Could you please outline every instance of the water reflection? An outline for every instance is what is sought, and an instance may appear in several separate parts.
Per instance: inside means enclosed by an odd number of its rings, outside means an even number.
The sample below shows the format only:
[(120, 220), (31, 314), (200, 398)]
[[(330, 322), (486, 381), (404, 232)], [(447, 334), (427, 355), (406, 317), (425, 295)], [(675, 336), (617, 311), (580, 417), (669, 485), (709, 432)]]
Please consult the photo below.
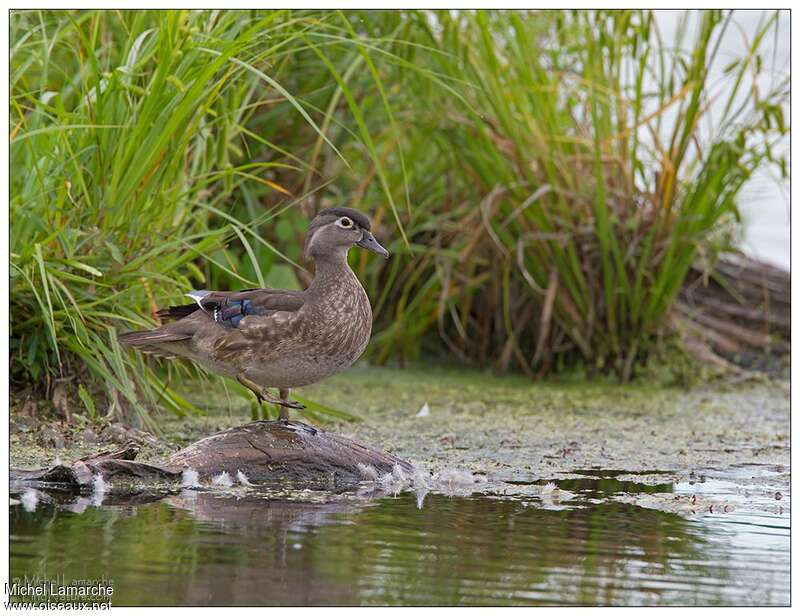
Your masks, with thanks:
[(178, 491), (151, 503), (153, 495), (141, 494), (132, 502), (108, 494), (102, 508), (86, 506), (78, 516), (74, 501), (51, 497), (32, 514), (19, 507), (11, 507), (11, 575), (64, 574), (68, 578), (112, 578), (116, 605), (253, 605), (320, 605), (392, 604), (417, 605), (537, 604), (719, 604), (788, 602), (788, 539), (770, 545), (770, 567), (763, 571), (752, 563), (764, 560), (764, 547), (735, 540), (740, 531), (720, 521), (689, 520), (673, 514), (626, 504), (577, 498), (560, 510), (544, 509), (538, 499), (517, 500), (428, 494), (421, 510), (413, 493), (375, 499), (345, 494), (315, 502), (278, 500), (268, 495)]

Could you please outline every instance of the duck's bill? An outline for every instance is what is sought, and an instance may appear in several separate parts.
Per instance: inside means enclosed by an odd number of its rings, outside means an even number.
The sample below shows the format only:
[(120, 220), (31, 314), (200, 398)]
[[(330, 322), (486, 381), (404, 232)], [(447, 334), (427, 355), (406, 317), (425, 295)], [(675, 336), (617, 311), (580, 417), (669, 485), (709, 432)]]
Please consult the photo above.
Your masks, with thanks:
[(361, 240), (356, 243), (356, 245), (376, 253), (387, 259), (389, 257), (389, 253), (374, 237), (369, 231), (363, 231)]

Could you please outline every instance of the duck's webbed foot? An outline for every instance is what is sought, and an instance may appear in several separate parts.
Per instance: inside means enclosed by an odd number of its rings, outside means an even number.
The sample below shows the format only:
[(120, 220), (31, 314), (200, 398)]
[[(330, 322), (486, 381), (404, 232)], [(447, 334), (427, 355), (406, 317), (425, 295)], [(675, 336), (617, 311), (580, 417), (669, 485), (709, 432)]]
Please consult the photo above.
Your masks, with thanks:
[(238, 382), (253, 392), (259, 404), (266, 402), (267, 403), (278, 405), (285, 405), (284, 400), (276, 398), (270, 394), (267, 390), (243, 375), (240, 375), (236, 377)]
[(307, 408), (303, 404), (297, 401), (289, 399), (290, 389), (280, 389), (279, 391), (281, 399), (279, 403), (282, 407), (290, 408), (300, 410)]

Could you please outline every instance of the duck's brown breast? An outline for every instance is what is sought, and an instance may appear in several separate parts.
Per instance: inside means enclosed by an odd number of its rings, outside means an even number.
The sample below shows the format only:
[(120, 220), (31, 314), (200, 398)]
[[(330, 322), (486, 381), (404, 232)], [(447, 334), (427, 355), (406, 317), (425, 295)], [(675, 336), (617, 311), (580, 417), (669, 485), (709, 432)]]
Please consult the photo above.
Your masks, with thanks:
[(304, 320), (303, 334), (306, 350), (319, 357), (346, 367), (352, 364), (364, 351), (371, 335), (372, 313), (368, 297), (360, 283), (351, 271), (339, 283), (331, 286), (318, 301), (312, 301), (308, 307), (308, 318)]
[(368, 296), (354, 274), (348, 270), (349, 274), (316, 289), (314, 296), (293, 316), (292, 333), (267, 349), (265, 355), (258, 357), (247, 369), (248, 377), (264, 386), (290, 388), (303, 386), (318, 382), (351, 366), (361, 355), (368, 344), (371, 332), (372, 314)]

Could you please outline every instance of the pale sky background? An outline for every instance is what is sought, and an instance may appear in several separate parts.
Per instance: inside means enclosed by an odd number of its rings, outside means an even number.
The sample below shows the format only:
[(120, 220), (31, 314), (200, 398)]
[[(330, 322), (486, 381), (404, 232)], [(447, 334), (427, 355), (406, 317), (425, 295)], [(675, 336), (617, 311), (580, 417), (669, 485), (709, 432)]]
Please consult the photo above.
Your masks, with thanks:
[[(790, 213), (788, 180), (779, 180), (777, 172), (765, 170), (756, 174), (743, 188), (740, 194), (739, 205), (746, 224), (742, 247), (747, 254), (789, 269), (790, 260)], [(764, 12), (760, 10), (735, 11), (733, 18), (739, 28), (731, 24), (722, 40), (718, 60), (711, 68), (711, 82), (716, 81), (722, 74), (722, 70), (728, 63), (744, 54), (743, 32), (747, 38), (751, 38)], [(788, 74), (790, 62), (789, 11), (783, 10), (779, 18), (779, 31), (777, 39), (771, 35), (764, 43), (763, 61), (768, 72), (774, 71), (776, 76)], [(672, 41), (682, 11), (656, 11), (656, 19), (666, 45)], [(691, 42), (698, 12), (693, 11), (689, 31), (683, 45)], [(789, 108), (786, 104), (785, 121), (790, 122)], [(769, 87), (769, 77), (758, 85)], [(789, 143), (787, 137), (784, 146), (788, 151)], [(718, 107), (724, 107), (723, 101), (718, 101)]]

